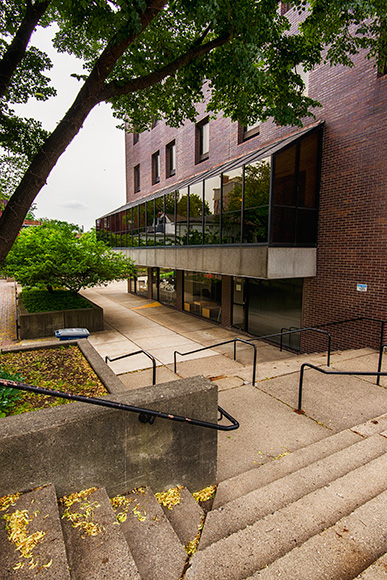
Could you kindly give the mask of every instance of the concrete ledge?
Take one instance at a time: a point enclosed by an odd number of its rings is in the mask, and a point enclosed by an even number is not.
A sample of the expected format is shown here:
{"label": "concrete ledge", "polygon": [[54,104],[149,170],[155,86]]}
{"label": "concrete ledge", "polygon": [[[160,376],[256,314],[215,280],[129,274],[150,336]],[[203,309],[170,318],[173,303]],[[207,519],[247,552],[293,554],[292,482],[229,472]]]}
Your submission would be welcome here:
{"label": "concrete ledge", "polygon": [[189,247],[176,246],[155,248],[139,247],[114,249],[115,251],[133,259],[142,266],[155,267],[162,267],[203,272],[209,272],[223,275],[244,276],[251,278],[274,279],[311,277],[316,276],[316,248],[295,248],[239,245],[222,247],[217,246]]}
{"label": "concrete ledge", "polygon": [[[137,414],[79,403],[71,404],[0,419],[0,495],[33,488],[50,482],[54,484],[59,496],[93,486],[106,487],[110,496],[144,485],[150,485],[155,492],[163,490],[177,484],[183,485],[194,491],[216,482],[217,431],[157,418],[153,425],[140,423]],[[191,378],[130,391],[130,393],[108,396],[110,400],[214,422],[217,422],[217,386],[203,377]]]}
{"label": "concrete ledge", "polygon": [[103,309],[89,300],[88,301],[92,306],[92,308],[75,309],[71,310],[51,311],[33,313],[29,313],[19,299],[18,308],[18,315],[19,335],[21,339],[26,339],[46,337],[54,335],[55,330],[62,328],[86,328],[91,332],[104,330],[103,317]]}

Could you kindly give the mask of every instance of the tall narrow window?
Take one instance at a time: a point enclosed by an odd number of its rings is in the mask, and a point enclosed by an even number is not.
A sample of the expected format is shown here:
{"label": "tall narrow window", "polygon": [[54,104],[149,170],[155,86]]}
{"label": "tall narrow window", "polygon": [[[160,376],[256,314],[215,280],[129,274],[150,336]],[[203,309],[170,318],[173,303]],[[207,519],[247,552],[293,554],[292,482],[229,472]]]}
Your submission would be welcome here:
{"label": "tall narrow window", "polygon": [[175,175],[176,171],[176,148],[175,141],[171,141],[166,147],[166,176],[169,177]]}
{"label": "tall narrow window", "polygon": [[135,145],[139,140],[139,133],[137,133],[134,129],[133,132],[133,145]]}
{"label": "tall narrow window", "polygon": [[160,179],[160,151],[156,151],[152,156],[152,184],[154,184],[159,183]]}
{"label": "tall narrow window", "polygon": [[140,164],[139,164],[134,167],[134,192],[136,193],[140,191]]}
{"label": "tall narrow window", "polygon": [[198,163],[205,160],[209,158],[209,119],[207,118],[202,121],[196,126],[196,139],[197,141],[196,146],[197,156],[196,162]]}
{"label": "tall narrow window", "polygon": [[291,3],[289,2],[282,2],[281,0],[280,5],[280,9],[281,15],[283,15],[290,10],[291,6]]}

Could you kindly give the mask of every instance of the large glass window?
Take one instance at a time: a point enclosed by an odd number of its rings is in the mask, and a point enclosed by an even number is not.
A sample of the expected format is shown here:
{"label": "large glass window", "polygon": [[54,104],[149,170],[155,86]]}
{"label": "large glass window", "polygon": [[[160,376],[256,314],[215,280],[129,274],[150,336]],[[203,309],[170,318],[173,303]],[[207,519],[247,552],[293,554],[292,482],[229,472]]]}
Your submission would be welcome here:
{"label": "large glass window", "polygon": [[205,318],[220,322],[221,312],[221,276],[216,274],[196,272],[186,272],[184,274],[184,310],[188,312],[192,312]]}
{"label": "large glass window", "polygon": [[199,182],[189,187],[189,236],[188,243],[191,245],[201,245],[203,241],[203,182]]}
{"label": "large glass window", "polygon": [[139,245],[141,246],[145,246],[146,244],[146,207],[145,203],[144,203],[139,206]]}
{"label": "large glass window", "polygon": [[159,287],[158,298],[161,303],[169,305],[176,306],[176,272],[175,270],[159,268]]}
{"label": "large glass window", "polygon": [[237,244],[241,242],[241,217],[242,203],[243,181],[243,166],[234,170],[222,174],[222,243],[227,244]]}
{"label": "large glass window", "polygon": [[219,244],[220,242],[220,175],[204,180],[204,243],[206,245]]}
{"label": "large glass window", "polygon": [[187,245],[188,229],[188,188],[184,187],[177,191],[176,192],[176,245]]}
{"label": "large glass window", "polygon": [[137,268],[136,285],[136,293],[141,296],[146,297],[148,297],[148,286],[149,282],[148,277],[148,269],[146,268]]}
{"label": "large glass window", "polygon": [[267,158],[245,166],[244,210],[243,215],[243,243],[260,243],[268,241],[268,223],[269,209],[270,187],[271,159]]}
{"label": "large glass window", "polygon": [[175,191],[166,195],[165,196],[165,245],[175,245],[175,232],[176,226],[175,207],[176,203],[175,200]]}

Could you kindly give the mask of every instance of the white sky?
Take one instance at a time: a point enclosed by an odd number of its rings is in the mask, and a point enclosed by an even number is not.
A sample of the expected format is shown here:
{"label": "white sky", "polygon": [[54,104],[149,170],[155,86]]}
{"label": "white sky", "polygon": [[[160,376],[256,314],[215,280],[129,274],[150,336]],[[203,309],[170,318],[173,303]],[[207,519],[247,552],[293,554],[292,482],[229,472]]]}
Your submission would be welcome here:
{"label": "white sky", "polygon": [[[113,118],[109,105],[102,103],[91,112],[81,130],[58,161],[51,173],[46,184],[35,200],[37,204],[36,216],[63,220],[83,226],[87,230],[95,225],[95,219],[125,203],[125,167],[124,132],[116,128],[120,120]],[[14,108],[23,116],[39,119],[47,130],[52,130],[71,105],[82,84],[70,76],[71,73],[82,73],[82,63],[69,55],[57,53],[52,47],[50,29],[39,29],[35,32],[31,42],[49,55],[54,65],[52,69],[46,72],[57,91],[58,95],[42,103],[31,98],[28,103]]]}

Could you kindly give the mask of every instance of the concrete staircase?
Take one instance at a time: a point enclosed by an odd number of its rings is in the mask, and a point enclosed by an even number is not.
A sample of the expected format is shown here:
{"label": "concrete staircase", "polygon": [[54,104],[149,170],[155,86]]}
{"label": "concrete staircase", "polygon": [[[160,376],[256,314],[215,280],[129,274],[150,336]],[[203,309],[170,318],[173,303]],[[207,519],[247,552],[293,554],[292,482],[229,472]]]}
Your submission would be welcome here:
{"label": "concrete staircase", "polygon": [[[141,488],[109,500],[105,490],[93,488],[58,501],[52,485],[0,500],[0,576],[1,580],[18,579],[53,578],[57,580],[180,580],[242,580],[282,578],[288,580],[387,580],[387,414],[359,426],[341,432],[219,484],[212,509],[206,515],[187,490],[182,487],[156,497],[149,488]],[[197,551],[189,558],[184,546],[194,549],[205,521]]]}

